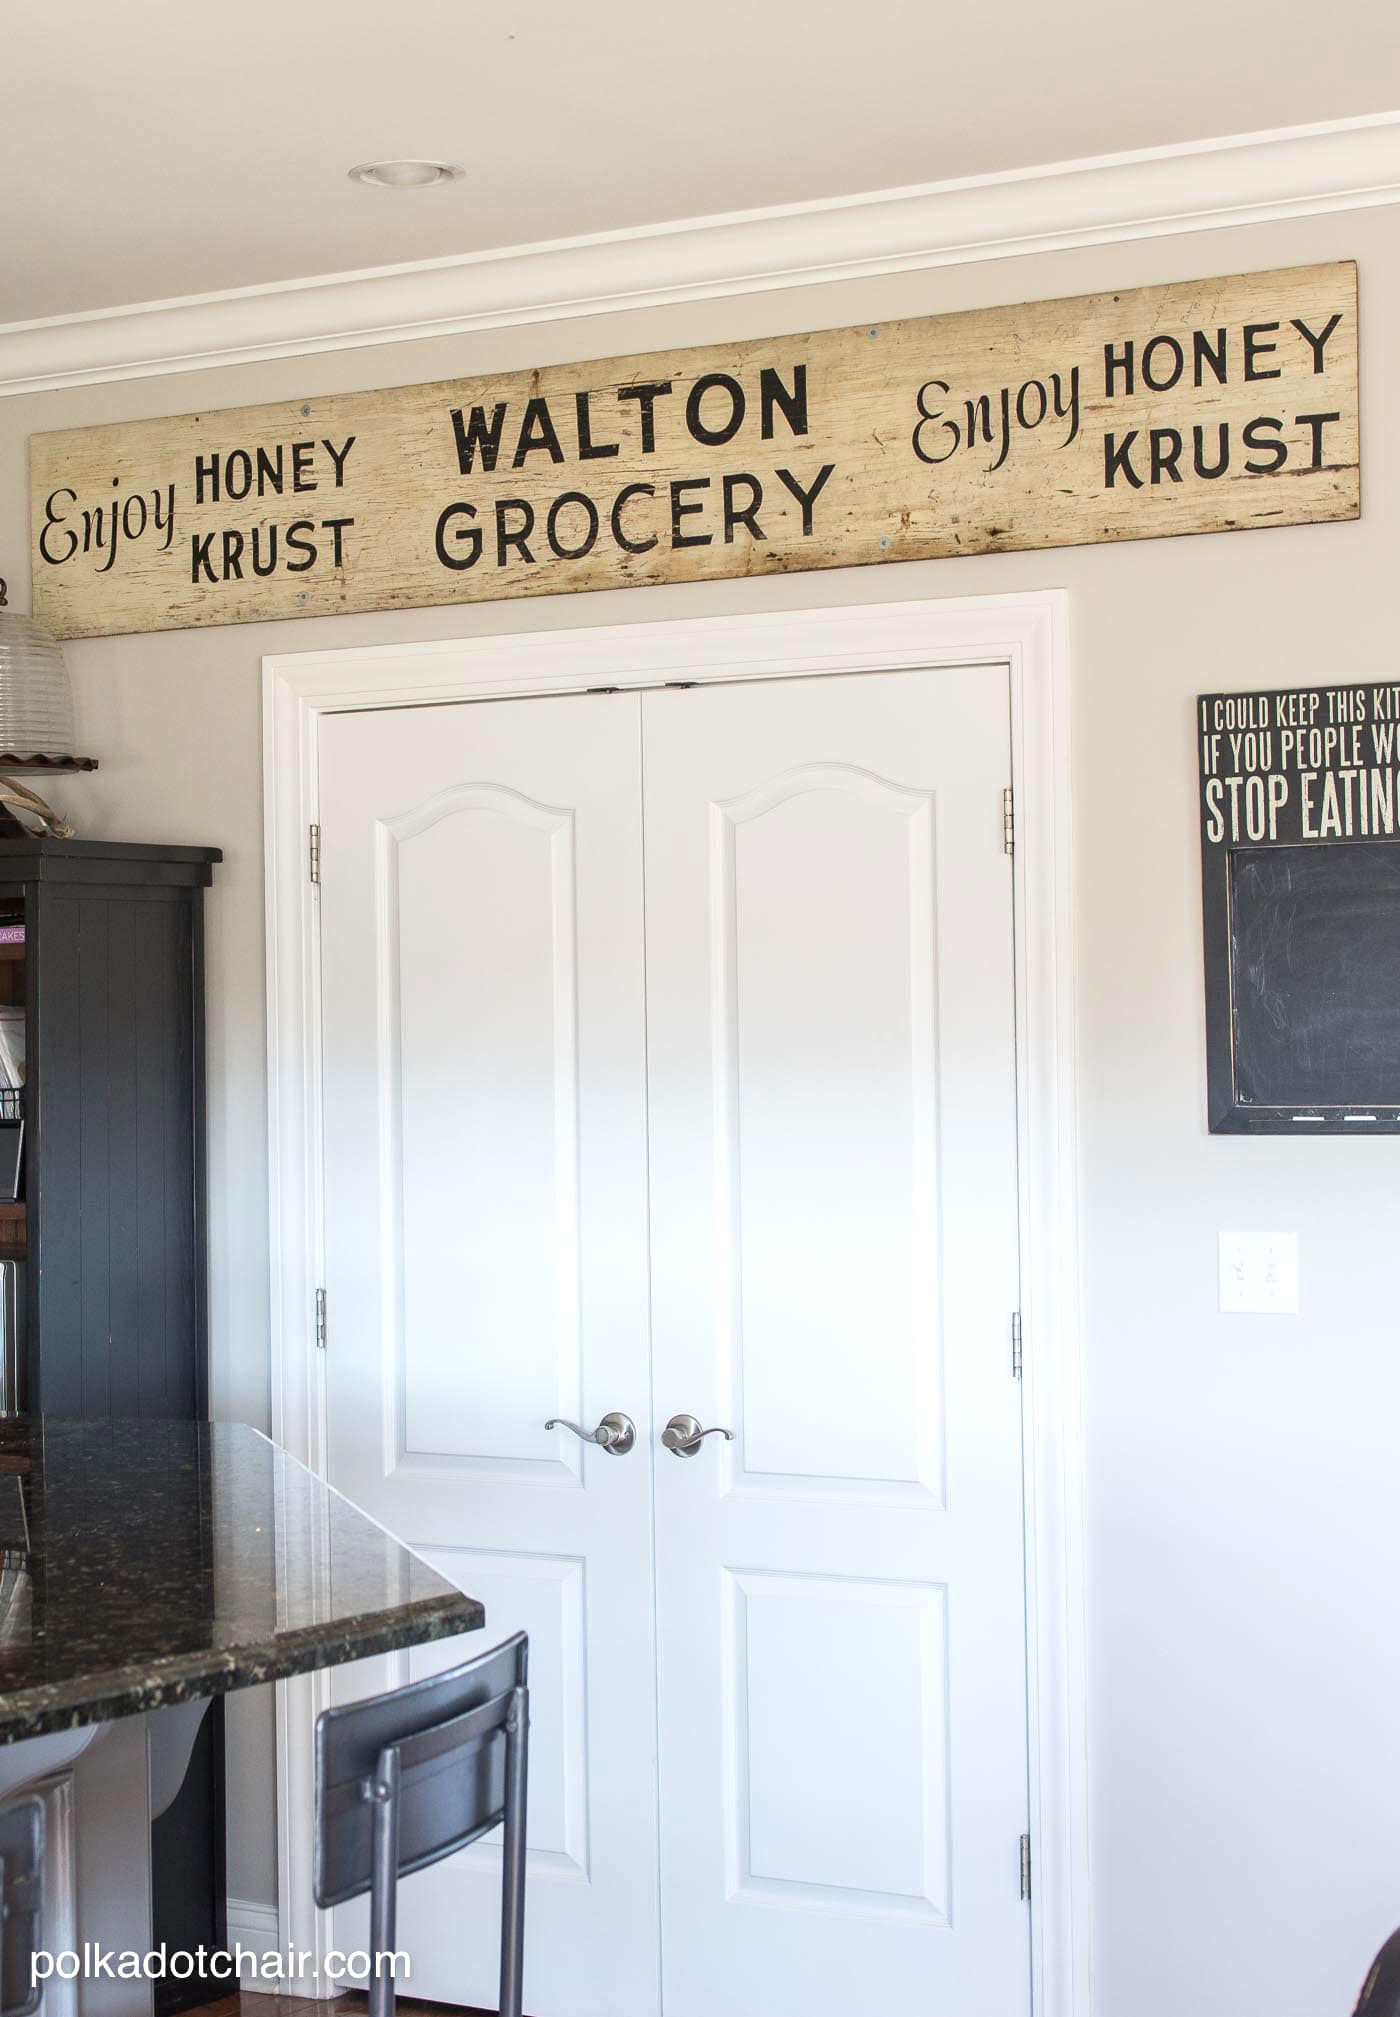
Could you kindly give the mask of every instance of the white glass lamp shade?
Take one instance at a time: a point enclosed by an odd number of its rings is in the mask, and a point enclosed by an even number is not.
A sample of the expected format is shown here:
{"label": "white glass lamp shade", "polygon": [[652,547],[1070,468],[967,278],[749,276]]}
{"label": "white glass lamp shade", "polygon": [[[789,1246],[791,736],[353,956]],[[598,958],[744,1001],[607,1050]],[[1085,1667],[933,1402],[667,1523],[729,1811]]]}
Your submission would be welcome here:
{"label": "white glass lamp shade", "polygon": [[0,769],[6,761],[29,761],[39,757],[58,762],[72,759],[76,748],[71,686],[61,644],[44,627],[6,607],[4,585],[0,580]]}

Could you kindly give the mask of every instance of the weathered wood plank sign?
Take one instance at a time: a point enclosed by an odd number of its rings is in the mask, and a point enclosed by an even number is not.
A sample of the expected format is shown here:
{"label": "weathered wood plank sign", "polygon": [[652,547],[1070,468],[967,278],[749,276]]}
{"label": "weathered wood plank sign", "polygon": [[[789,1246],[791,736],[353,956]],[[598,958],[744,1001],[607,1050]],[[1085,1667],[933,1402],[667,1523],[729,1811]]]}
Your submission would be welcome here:
{"label": "weathered wood plank sign", "polygon": [[35,613],[64,638],[1344,519],[1359,514],[1356,269],[1342,263],[466,380],[32,436],[31,502]]}

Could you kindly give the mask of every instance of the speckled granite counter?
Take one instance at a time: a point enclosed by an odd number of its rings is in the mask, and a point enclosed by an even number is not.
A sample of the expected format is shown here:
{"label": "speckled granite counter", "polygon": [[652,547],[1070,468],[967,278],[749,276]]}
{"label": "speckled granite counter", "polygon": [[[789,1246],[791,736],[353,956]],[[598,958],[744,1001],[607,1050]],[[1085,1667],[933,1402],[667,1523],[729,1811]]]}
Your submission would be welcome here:
{"label": "speckled granite counter", "polygon": [[484,1610],[265,1437],[247,1427],[205,1423],[0,1417],[0,1744],[243,1687],[481,1628]]}

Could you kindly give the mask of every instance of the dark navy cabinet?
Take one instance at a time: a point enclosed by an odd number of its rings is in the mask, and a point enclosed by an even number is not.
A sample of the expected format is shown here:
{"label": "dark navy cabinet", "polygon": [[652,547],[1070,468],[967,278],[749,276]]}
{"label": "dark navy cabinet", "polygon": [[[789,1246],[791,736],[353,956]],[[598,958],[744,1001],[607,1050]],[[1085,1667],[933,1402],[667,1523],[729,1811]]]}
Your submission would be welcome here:
{"label": "dark navy cabinet", "polygon": [[[5,1308],[17,1327],[12,1358],[23,1409],[55,1416],[197,1418],[208,1413],[205,1249],[203,998],[203,894],[221,854],[217,849],[0,836],[0,1006],[24,1021],[22,1199],[0,1205],[0,1258],[15,1262]],[[202,1722],[178,1796],[152,1827],[153,1938],[173,1949],[223,1948],[225,1939],[222,1705],[215,1702]],[[226,1992],[227,1983],[167,1978],[153,1984],[155,2017],[163,2017]],[[187,1546],[211,1538],[197,1519],[185,1537]]]}
{"label": "dark navy cabinet", "polygon": [[23,1218],[10,1224],[4,1251],[23,1256],[22,1399],[28,1411],[65,1415],[192,1417],[208,1413],[204,1217],[202,901],[220,851],[75,840],[0,838],[0,919],[24,923],[22,987],[27,1049]]}

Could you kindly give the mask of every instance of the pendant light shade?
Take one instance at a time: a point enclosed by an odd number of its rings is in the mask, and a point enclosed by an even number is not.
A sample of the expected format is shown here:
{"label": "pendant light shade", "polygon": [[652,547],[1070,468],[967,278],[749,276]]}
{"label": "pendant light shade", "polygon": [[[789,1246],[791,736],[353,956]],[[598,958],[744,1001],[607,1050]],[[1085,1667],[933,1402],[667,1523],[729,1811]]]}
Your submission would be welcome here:
{"label": "pendant light shade", "polygon": [[0,579],[0,766],[40,762],[57,767],[89,767],[77,758],[71,685],[62,646],[43,626],[7,608],[5,582]]}

